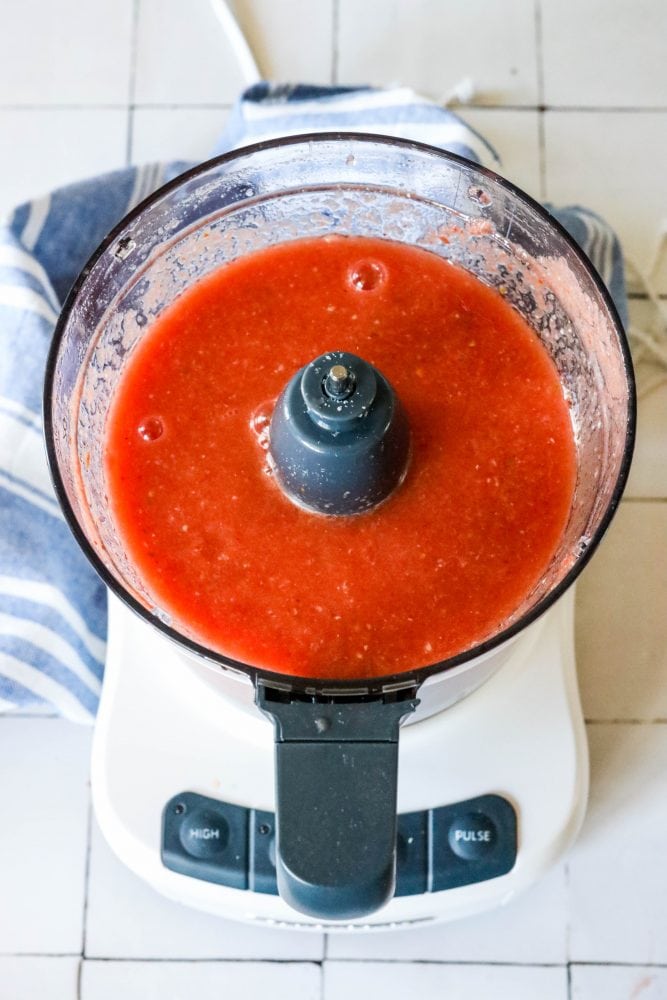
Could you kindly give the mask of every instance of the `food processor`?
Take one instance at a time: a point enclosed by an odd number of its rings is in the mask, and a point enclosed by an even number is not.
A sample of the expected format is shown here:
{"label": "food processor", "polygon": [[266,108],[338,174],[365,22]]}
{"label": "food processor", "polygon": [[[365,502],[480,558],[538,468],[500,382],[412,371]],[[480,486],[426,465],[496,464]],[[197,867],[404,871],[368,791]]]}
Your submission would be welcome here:
{"label": "food processor", "polygon": [[[572,843],[582,820],[587,796],[587,752],[573,657],[573,585],[609,525],[627,478],[634,436],[634,384],[627,342],[609,295],[585,256],[553,217],[509,182],[461,157],[416,143],[370,135],[327,133],[257,144],[200,165],[156,192],[122,221],[93,255],[71,291],[57,327],[47,368],[45,403],[46,447],[59,500],[75,537],[110,589],[107,667],[93,745],[92,794],[97,819],[114,852],[139,876],[173,899],[216,914],[275,926],[338,930],[402,927],[458,917],[504,903],[546,871]],[[531,326],[552,358],[570,409],[577,457],[577,478],[567,526],[551,562],[524,601],[490,637],[453,657],[395,674],[351,680],[288,676],[232,659],[204,646],[151,599],[129,558],[110,512],[103,460],[105,427],[113,394],[133,350],[158,316],[195,282],[225,264],[259,250],[303,237],[372,236],[419,247],[463,268],[499,293]],[[409,437],[401,407],[365,360],[336,352],[291,375],[274,413],[271,431],[280,486],[318,514],[370,517],[401,477],[408,460]],[[338,420],[328,401],[360,400],[370,378],[388,407],[375,442],[362,441],[356,461],[327,446],[316,475],[304,476],[304,443],[288,412],[297,387],[309,379],[324,399],[300,390],[325,431]],[[317,483],[311,495],[302,493],[305,481]],[[361,497],[352,510],[340,498]]]}

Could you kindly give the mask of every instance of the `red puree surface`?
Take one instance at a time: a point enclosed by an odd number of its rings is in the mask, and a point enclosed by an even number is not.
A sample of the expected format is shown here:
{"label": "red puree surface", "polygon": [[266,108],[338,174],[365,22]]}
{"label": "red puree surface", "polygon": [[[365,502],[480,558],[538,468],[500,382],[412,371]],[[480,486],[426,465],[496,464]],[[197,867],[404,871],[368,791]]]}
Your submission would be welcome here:
{"label": "red puree surface", "polygon": [[[106,471],[113,513],[130,556],[155,603],[173,616],[175,625],[202,643],[245,662],[289,674],[343,678],[386,674],[426,665],[455,654],[493,634],[535,585],[557,547],[570,509],[575,477],[575,451],[569,414],[553,364],[534,333],[498,293],[434,254],[384,240],[332,237],[297,241],[257,253],[221,268],[188,290],[154,323],[135,350],[118,387],[107,427]],[[366,514],[339,518],[308,513],[286,499],[269,473],[260,435],[279,392],[297,369],[328,350],[350,351],[373,363],[391,381],[407,412],[412,434],[412,456],[406,480],[384,505]]]}

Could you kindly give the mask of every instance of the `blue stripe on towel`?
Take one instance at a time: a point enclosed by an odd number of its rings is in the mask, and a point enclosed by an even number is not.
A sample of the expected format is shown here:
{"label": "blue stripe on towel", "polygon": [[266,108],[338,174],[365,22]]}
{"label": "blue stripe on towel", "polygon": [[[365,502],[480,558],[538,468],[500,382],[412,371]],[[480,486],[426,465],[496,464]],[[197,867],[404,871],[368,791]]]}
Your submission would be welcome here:
{"label": "blue stripe on towel", "polygon": [[47,706],[52,707],[50,702],[36,694],[34,691],[16,681],[3,676],[0,670],[0,700],[6,702],[26,711],[39,707]]}
{"label": "blue stripe on towel", "polygon": [[18,641],[10,636],[6,636],[0,633],[0,652],[10,653],[46,677],[54,681],[71,695],[78,700],[85,711],[94,716],[99,702],[99,695],[88,687],[77,675],[49,652],[28,641]]}
{"label": "blue stripe on towel", "polygon": [[57,588],[62,594],[65,601],[77,610],[93,634],[102,640],[106,632],[106,590],[73,540],[64,520],[56,520],[43,510],[21,497],[10,495],[0,489],[0,578],[9,577],[24,581],[39,581]]}
{"label": "blue stripe on towel", "polygon": [[[38,622],[62,637],[81,660],[94,678],[101,681],[104,668],[103,649],[97,654],[91,651],[90,646],[71,622],[66,619],[60,611],[46,603],[37,600],[5,594],[0,591],[0,615],[5,614],[20,619]],[[98,642],[102,646],[102,641],[93,636]]]}

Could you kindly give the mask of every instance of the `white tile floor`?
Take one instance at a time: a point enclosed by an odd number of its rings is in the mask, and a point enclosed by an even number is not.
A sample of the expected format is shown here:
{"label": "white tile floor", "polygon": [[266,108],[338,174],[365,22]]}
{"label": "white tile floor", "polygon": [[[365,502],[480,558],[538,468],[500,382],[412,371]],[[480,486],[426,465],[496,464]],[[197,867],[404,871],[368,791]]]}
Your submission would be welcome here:
{"label": "white tile floor", "polygon": [[497,966],[395,963],[391,965],[375,963],[354,964],[331,961],[325,964],[323,1000],[345,1000],[378,993],[386,1000],[407,1000],[412,997],[430,998],[446,1000],[467,1000],[474,997],[497,1000],[562,1000],[568,990],[566,969],[523,966]]}
{"label": "white tile floor", "polygon": [[324,955],[324,937],[316,933],[301,934],[297,932],[276,933],[271,929],[229,922],[179,905],[167,903],[118,861],[107,845],[95,824],[92,831],[85,947],[86,955],[97,958],[168,959],[260,959],[276,961],[298,960],[321,961]]}
{"label": "white tile floor", "polygon": [[81,962],[79,957],[14,957],[0,957],[0,1000],[73,1000],[77,995],[79,973]]}
{"label": "white tile floor", "polygon": [[220,1000],[226,998],[249,1000],[265,1000],[268,995],[274,1000],[321,1000],[322,967],[314,964],[281,962],[268,965],[257,962],[214,962],[192,963],[172,961],[156,963],[144,962],[115,962],[83,961],[81,977],[81,996],[87,1000],[116,1000],[121,996],[126,1000],[181,1000],[195,996],[200,1000]]}
{"label": "white tile floor", "polygon": [[89,811],[88,758],[90,751],[90,732],[61,720],[6,718],[0,721],[0,798],[3,826],[0,838],[0,954],[78,954],[82,947]]}
{"label": "white tile floor", "polygon": [[[389,1000],[415,995],[452,1000],[477,995],[487,1000],[666,1000],[667,990],[667,385],[640,402],[638,449],[626,501],[578,590],[577,654],[592,755],[591,804],[580,840],[565,863],[507,909],[450,926],[365,938],[286,935],[220,921],[164,901],[118,864],[89,820],[87,761],[90,733],[54,719],[0,718],[0,1000],[105,1000],[122,994],[130,1000],[266,996],[335,1000],[377,992]],[[498,147],[508,175],[539,198],[588,204],[610,218],[637,264],[645,268],[667,218],[667,9],[661,0],[321,0],[236,0],[237,14],[266,76],[287,81],[404,83],[439,98],[467,75],[475,85],[474,103],[461,114]],[[242,80],[206,0],[95,0],[8,0],[0,6],[0,210],[60,184],[121,165],[160,158],[203,158],[212,147]],[[644,317],[647,306],[639,301],[632,310]]]}

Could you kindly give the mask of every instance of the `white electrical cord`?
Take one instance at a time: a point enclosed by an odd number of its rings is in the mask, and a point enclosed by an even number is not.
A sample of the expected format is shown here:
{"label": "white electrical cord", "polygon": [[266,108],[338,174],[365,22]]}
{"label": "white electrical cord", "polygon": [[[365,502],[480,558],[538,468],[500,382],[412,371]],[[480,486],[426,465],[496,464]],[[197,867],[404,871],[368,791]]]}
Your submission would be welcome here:
{"label": "white electrical cord", "polygon": [[246,38],[230,8],[225,0],[211,0],[211,5],[236,58],[243,80],[244,86],[248,87],[261,81],[262,77],[257,63]]}
{"label": "white electrical cord", "polygon": [[638,399],[644,398],[660,386],[667,382],[667,301],[661,297],[653,282],[653,276],[660,274],[660,264],[663,256],[667,254],[667,232],[663,232],[660,239],[648,277],[644,276],[637,266],[630,260],[626,258],[626,263],[631,276],[636,279],[641,291],[645,293],[652,306],[652,313],[647,328],[630,323],[628,331],[633,359],[636,366],[643,364],[652,369],[652,374],[644,373],[642,378],[638,382]]}

